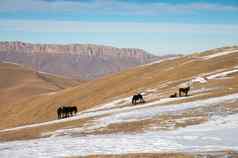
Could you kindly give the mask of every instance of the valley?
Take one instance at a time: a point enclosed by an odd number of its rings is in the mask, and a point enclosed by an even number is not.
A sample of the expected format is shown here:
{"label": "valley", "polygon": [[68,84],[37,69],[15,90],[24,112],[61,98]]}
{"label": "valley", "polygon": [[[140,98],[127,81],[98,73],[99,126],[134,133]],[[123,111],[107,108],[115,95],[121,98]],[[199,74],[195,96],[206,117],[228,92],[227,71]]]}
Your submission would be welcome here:
{"label": "valley", "polygon": [[[197,157],[207,155],[218,157],[230,156],[237,157],[238,143],[234,137],[238,130],[238,65],[238,47],[233,46],[210,50],[205,52],[169,58],[131,68],[127,70],[92,80],[82,82],[78,81],[68,82],[60,80],[50,79],[51,86],[62,85],[54,92],[46,92],[27,97],[4,108],[1,115],[0,129],[0,157],[14,156],[20,154],[25,157],[30,157],[33,152],[38,157],[76,157],[80,156],[95,157],[103,157],[107,155],[114,155],[120,157],[144,156],[149,157],[163,157],[163,153],[169,153],[171,157]],[[63,119],[57,119],[56,109],[61,105],[75,105],[79,111],[75,116]],[[170,98],[170,94],[178,93],[179,87],[191,86],[187,96]],[[147,103],[131,105],[132,96],[137,93],[141,93]]]}

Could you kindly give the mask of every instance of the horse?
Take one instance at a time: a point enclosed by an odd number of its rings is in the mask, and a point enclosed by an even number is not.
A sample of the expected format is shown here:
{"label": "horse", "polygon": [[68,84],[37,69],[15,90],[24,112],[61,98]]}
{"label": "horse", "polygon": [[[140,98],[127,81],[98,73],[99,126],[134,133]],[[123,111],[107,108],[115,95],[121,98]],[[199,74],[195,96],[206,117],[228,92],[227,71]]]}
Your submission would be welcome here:
{"label": "horse", "polygon": [[60,119],[61,118],[65,118],[75,115],[77,112],[78,111],[76,106],[61,106],[63,107],[59,107],[57,110],[58,118]]}
{"label": "horse", "polygon": [[69,107],[67,106],[63,106],[62,108],[63,114],[63,118],[65,118],[69,117]]}
{"label": "horse", "polygon": [[61,107],[60,106],[57,110],[58,119],[61,119],[63,116],[63,108]]}
{"label": "horse", "polygon": [[173,93],[175,94],[170,95],[170,98],[176,98],[177,96],[177,92]]}
{"label": "horse", "polygon": [[133,96],[132,99],[132,103],[133,105],[137,104],[138,99],[139,101],[139,103],[145,103],[145,100],[144,100],[142,95],[141,94],[137,94]]}
{"label": "horse", "polygon": [[185,88],[179,88],[179,95],[181,98],[182,94],[183,93],[184,93],[186,97],[187,95],[188,97],[188,93],[190,89],[190,86],[189,86]]}
{"label": "horse", "polygon": [[70,106],[72,107],[68,107],[70,108],[68,109],[70,114],[72,115],[70,116],[76,115],[77,111],[77,107],[75,106]]}

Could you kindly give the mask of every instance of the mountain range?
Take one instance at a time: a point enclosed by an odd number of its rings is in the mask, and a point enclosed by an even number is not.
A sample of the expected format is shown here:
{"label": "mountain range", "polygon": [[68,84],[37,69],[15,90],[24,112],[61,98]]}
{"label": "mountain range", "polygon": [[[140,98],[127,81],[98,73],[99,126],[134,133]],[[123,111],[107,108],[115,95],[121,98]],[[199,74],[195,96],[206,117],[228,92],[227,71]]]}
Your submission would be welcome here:
{"label": "mountain range", "polygon": [[26,43],[17,41],[15,42],[0,42],[0,61],[4,61],[11,62],[19,64],[30,67],[35,70],[54,74],[63,76],[69,78],[79,79],[84,80],[93,79],[109,74],[119,72],[126,69],[143,64],[145,64],[159,59],[159,58],[141,49],[127,48],[117,48],[109,46],[98,45],[88,44],[67,44],[63,45],[57,44],[36,44]]}

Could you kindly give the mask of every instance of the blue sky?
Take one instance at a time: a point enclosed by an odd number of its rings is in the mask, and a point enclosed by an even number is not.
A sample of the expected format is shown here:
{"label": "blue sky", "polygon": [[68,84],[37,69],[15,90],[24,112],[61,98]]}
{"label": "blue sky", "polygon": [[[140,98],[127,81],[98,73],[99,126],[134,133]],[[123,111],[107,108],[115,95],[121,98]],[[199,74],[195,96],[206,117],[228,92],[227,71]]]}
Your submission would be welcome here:
{"label": "blue sky", "polygon": [[0,41],[21,41],[37,43],[89,43],[109,45],[120,47],[132,47],[141,48],[158,55],[177,53],[190,53],[205,50],[211,48],[238,44],[238,0],[156,0],[0,0]]}

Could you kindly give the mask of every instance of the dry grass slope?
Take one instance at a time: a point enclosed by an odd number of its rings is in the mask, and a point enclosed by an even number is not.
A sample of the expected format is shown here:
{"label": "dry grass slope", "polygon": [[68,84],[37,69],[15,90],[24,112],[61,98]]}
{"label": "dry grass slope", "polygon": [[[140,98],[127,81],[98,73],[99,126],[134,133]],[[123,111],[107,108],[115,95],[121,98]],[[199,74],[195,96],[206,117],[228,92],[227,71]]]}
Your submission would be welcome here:
{"label": "dry grass slope", "polygon": [[[208,59],[204,59],[203,57],[214,53],[214,51],[210,51],[213,53],[196,54],[188,56],[185,56],[174,59],[168,60],[155,64],[141,66],[127,70],[117,74],[108,75],[101,78],[83,83],[78,86],[68,89],[63,90],[51,95],[46,95],[32,96],[32,97],[12,105],[7,108],[7,112],[0,124],[0,128],[12,127],[27,124],[47,121],[56,119],[56,110],[59,105],[66,104],[72,104],[78,107],[79,110],[87,109],[99,104],[115,99],[115,98],[129,96],[139,91],[152,88],[158,88],[165,83],[168,83],[168,87],[160,88],[161,92],[166,91],[165,95],[168,95],[176,90],[177,85],[183,82],[191,79],[199,74],[212,72],[216,70],[232,68],[238,65],[238,53],[233,53]],[[211,87],[223,85],[223,90],[216,93],[212,94],[218,96],[230,93],[238,92],[238,82],[237,77],[229,80],[213,81],[209,82],[206,86]],[[222,50],[223,51],[234,49],[229,47]],[[233,90],[229,90],[230,86]],[[198,87],[201,85],[194,85]]]}
{"label": "dry grass slope", "polygon": [[[4,113],[4,115],[0,115],[5,117],[6,113],[6,109],[11,109],[15,107],[12,105],[27,99],[33,96],[38,96],[40,95],[53,93],[60,90],[75,86],[80,82],[72,80],[65,79],[61,77],[49,75],[50,74],[39,73],[32,70],[33,69],[23,67],[19,65],[8,63],[0,63],[0,77],[1,75],[0,82],[0,113]],[[24,105],[20,108],[24,109]]]}

